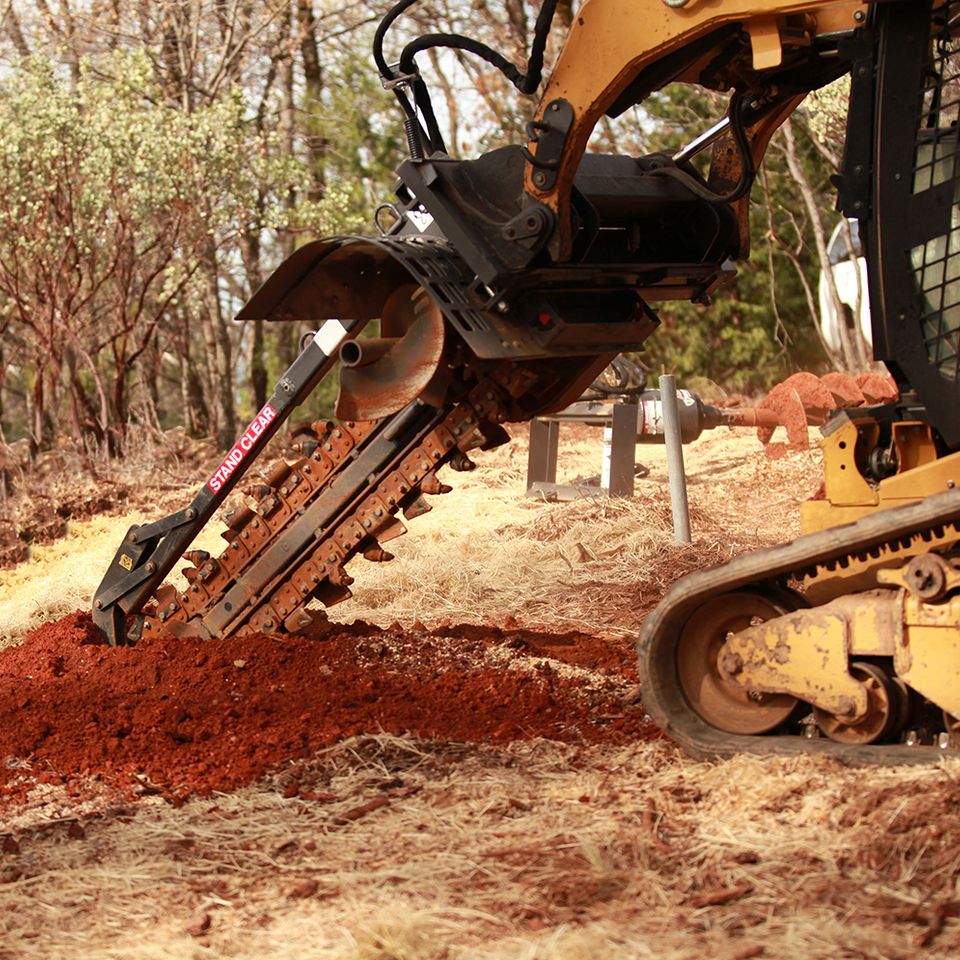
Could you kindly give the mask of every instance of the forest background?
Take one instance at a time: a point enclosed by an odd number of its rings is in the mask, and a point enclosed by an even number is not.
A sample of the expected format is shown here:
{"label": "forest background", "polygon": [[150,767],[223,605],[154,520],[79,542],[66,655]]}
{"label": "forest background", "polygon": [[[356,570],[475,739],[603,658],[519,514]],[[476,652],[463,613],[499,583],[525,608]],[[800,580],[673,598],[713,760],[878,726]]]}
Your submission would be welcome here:
{"label": "forest background", "polygon": [[[296,324],[236,323],[232,316],[284,257],[312,237],[349,232],[371,233],[371,211],[391,194],[394,168],[404,156],[402,117],[377,77],[370,52],[373,31],[389,4],[295,0],[4,0],[0,24],[0,448],[13,443],[35,455],[71,437],[87,460],[121,454],[129,438],[179,427],[227,446],[292,360],[303,332]],[[837,217],[831,180],[841,151],[845,94],[842,85],[812,98],[775,137],[752,195],[753,256],[710,309],[688,304],[664,304],[661,328],[642,357],[649,368],[709,379],[734,390],[762,390],[796,369],[859,368],[867,363],[862,342],[846,342],[841,353],[830,352],[818,332],[817,285]],[[487,64],[459,52],[419,57],[444,119],[450,153],[467,157],[522,138],[536,98],[522,96]],[[519,0],[424,0],[403,16],[387,39],[388,58],[422,32],[460,32],[486,41],[520,65],[526,62],[538,5]],[[681,146],[723,116],[724,99],[704,91],[672,87],[595,130],[594,149],[636,155]],[[574,4],[561,0],[547,59],[548,70],[574,13]],[[307,414],[328,410],[330,390],[320,390]]]}

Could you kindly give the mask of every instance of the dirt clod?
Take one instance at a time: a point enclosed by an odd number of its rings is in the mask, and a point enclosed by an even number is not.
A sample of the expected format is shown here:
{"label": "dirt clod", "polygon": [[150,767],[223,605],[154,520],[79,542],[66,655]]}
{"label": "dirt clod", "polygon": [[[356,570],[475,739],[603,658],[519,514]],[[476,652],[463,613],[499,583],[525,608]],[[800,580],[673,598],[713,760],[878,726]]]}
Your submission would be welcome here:
{"label": "dirt clod", "polygon": [[204,936],[210,930],[212,921],[210,913],[204,912],[188,925],[185,931],[189,936],[196,937]]}

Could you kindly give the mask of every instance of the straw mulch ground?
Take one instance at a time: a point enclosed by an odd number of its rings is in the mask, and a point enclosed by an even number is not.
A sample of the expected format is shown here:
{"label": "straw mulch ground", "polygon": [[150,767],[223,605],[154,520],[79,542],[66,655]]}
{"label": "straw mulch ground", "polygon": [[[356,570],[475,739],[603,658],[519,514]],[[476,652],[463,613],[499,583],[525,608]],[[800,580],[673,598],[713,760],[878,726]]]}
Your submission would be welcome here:
{"label": "straw mulch ground", "polygon": [[[240,789],[174,803],[155,796],[123,800],[94,774],[81,798],[53,784],[41,786],[0,824],[0,958],[329,958],[333,960],[601,960],[627,958],[881,958],[954,957],[960,949],[960,763],[925,769],[850,770],[822,758],[691,762],[666,741],[562,743],[536,738],[503,743],[468,743],[371,732],[342,741],[305,759],[281,763],[262,780]],[[540,504],[521,498],[526,460],[522,443],[489,455],[399,541],[393,563],[359,565],[354,602],[335,609],[334,616],[462,636],[468,623],[537,631],[540,637],[579,628],[612,645],[628,645],[645,613],[679,574],[796,534],[797,503],[818,487],[817,454],[796,453],[770,464],[751,436],[717,432],[687,449],[695,543],[672,545],[662,450],[637,448],[650,474],[638,481],[635,501]],[[67,538],[35,551],[31,562],[0,572],[0,636],[14,642],[33,626],[85,605],[126,526],[147,514],[77,523]],[[501,644],[475,652],[485,665],[536,676],[546,664],[626,709],[637,702],[627,668],[551,659],[548,652]],[[560,464],[570,479],[599,471],[599,436],[568,429]]]}

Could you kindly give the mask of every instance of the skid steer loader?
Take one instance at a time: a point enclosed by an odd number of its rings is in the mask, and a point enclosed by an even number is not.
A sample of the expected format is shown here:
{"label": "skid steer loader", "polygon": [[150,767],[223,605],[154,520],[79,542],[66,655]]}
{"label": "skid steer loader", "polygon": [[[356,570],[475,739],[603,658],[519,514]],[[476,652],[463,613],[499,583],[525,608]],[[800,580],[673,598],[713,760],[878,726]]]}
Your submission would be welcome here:
{"label": "skid steer loader", "polygon": [[[558,2],[544,0],[525,70],[477,40],[454,34],[429,34],[405,43],[395,63],[384,52],[413,0],[400,0],[376,30],[373,59],[403,113],[409,156],[399,166],[396,196],[377,210],[378,237],[342,236],[308,243],[283,263],[244,307],[238,318],[307,322],[317,328],[268,401],[185,510],[128,531],[94,598],[94,619],[111,644],[133,643],[145,633],[208,637],[299,629],[310,601],[331,605],[349,598],[351,560],[388,561],[387,546],[426,506],[423,496],[445,492],[439,468],[470,469],[470,454],[508,441],[505,422],[521,422],[565,407],[620,351],[636,349],[657,329],[657,302],[688,299],[705,305],[749,252],[749,195],[770,138],[810,91],[849,74],[851,91],[846,145],[838,181],[838,209],[857,221],[868,264],[874,350],[900,384],[898,403],[837,414],[825,427],[826,497],[807,513],[805,537],[683,579],[647,620],[638,645],[645,708],[683,747],[696,754],[817,751],[878,762],[929,760],[955,749],[960,703],[960,490],[960,168],[958,161],[960,0],[583,0],[525,133],[525,140],[468,160],[449,156],[416,57],[443,46],[488,61],[527,95],[540,89],[544,51]],[[586,152],[593,127],[675,81],[729,94],[725,115],[674,155],[626,156]],[[335,421],[301,433],[249,505],[232,513],[220,557],[189,550],[190,543],[287,419],[338,359],[342,362]],[[188,586],[181,591],[163,581],[183,555]],[[356,339],[373,319],[381,323],[377,339]]]}

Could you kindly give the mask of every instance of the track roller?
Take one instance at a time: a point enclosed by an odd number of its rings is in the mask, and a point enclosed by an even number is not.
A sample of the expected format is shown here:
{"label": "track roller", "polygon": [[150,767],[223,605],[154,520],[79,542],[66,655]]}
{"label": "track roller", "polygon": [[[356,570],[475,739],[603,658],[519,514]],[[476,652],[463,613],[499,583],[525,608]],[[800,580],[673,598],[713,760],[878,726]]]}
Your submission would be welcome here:
{"label": "track roller", "polygon": [[798,706],[796,698],[782,694],[766,694],[745,691],[725,678],[717,661],[729,634],[787,613],[785,607],[760,593],[734,592],[710,598],[694,612],[681,631],[677,653],[677,666],[681,687],[691,706],[705,720],[718,729],[731,733],[750,735],[766,733],[780,726],[792,717]]}

